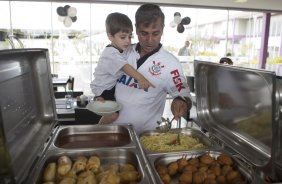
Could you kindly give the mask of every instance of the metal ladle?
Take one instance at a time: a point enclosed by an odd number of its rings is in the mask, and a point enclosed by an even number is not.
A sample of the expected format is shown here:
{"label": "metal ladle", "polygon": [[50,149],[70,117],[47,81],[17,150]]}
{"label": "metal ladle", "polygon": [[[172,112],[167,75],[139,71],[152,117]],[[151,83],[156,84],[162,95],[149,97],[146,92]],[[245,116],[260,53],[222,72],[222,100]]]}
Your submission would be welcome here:
{"label": "metal ladle", "polygon": [[172,122],[175,118],[173,117],[170,121],[169,118],[165,119],[166,118],[161,117],[161,121],[157,121],[158,127],[156,127],[156,130],[159,132],[163,133],[168,132],[171,128]]}

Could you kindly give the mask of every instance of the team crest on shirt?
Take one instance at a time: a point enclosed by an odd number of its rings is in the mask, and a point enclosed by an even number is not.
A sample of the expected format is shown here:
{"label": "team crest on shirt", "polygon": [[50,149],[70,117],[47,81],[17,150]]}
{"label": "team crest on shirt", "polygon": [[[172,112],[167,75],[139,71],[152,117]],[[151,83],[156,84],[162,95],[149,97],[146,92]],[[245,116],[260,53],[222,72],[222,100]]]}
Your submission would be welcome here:
{"label": "team crest on shirt", "polygon": [[156,63],[156,61],[153,61],[153,67],[152,65],[149,69],[149,72],[153,75],[160,75],[161,73],[161,68],[164,68],[164,65],[160,65],[162,64],[159,62]]}

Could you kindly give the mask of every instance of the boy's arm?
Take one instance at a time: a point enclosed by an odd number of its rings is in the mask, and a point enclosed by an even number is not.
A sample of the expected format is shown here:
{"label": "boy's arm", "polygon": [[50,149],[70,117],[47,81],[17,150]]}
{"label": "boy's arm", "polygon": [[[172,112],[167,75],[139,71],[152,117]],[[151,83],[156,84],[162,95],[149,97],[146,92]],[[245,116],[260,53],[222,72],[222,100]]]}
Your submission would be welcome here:
{"label": "boy's arm", "polygon": [[125,64],[122,68],[123,71],[128,75],[134,78],[138,81],[138,85],[140,89],[145,89],[151,87],[149,86],[154,87],[156,87],[152,84],[141,74],[130,65],[129,64]]}

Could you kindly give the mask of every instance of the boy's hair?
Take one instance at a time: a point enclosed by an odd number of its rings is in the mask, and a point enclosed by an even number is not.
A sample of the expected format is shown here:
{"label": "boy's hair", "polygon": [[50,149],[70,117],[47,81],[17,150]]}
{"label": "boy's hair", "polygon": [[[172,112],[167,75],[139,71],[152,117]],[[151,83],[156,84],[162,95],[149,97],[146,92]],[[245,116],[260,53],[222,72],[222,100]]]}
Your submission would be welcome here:
{"label": "boy's hair", "polygon": [[151,24],[155,22],[160,18],[164,27],[164,22],[165,18],[164,14],[159,6],[155,4],[153,4],[147,3],[149,4],[144,4],[140,6],[136,12],[135,17],[136,27],[140,26],[142,24],[146,27],[150,26]]}
{"label": "boy's hair", "polygon": [[120,13],[116,12],[108,15],[106,19],[106,32],[111,35],[113,36],[117,33],[121,31],[122,32],[129,33],[133,31],[133,27],[132,22],[127,15]]}

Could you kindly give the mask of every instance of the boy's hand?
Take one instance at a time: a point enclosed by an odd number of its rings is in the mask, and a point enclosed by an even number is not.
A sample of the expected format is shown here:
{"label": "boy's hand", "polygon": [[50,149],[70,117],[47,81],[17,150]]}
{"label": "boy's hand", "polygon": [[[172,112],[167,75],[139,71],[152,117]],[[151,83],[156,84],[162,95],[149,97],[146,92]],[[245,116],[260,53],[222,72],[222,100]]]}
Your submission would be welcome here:
{"label": "boy's hand", "polygon": [[146,78],[142,78],[138,80],[138,85],[139,89],[149,89],[147,88],[151,87],[155,88],[155,86],[149,82]]}

